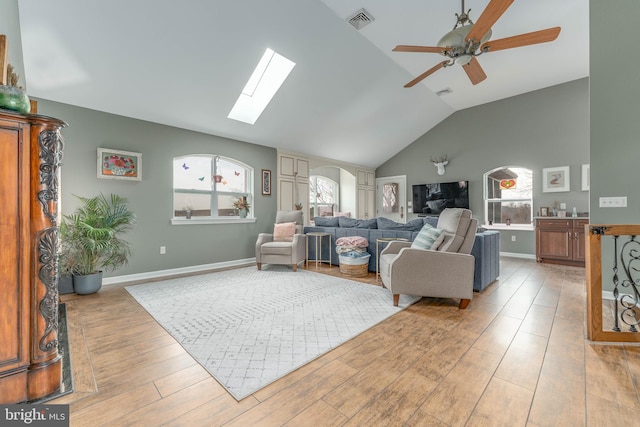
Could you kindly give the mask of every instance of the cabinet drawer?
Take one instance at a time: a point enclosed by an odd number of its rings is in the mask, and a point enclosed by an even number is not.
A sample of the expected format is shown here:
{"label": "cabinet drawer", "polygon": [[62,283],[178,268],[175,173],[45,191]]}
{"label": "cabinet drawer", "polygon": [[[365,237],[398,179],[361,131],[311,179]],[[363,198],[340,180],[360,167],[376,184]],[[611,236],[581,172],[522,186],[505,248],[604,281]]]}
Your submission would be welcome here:
{"label": "cabinet drawer", "polygon": [[545,229],[551,228],[570,229],[572,225],[571,219],[538,219],[536,222],[536,226],[540,228],[547,228]]}

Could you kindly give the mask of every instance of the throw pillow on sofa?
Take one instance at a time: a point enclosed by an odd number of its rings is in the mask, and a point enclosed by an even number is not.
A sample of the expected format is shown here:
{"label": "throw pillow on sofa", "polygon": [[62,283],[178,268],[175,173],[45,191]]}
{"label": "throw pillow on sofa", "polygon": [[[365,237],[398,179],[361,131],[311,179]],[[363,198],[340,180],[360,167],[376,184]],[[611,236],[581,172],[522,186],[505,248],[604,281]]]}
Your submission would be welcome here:
{"label": "throw pillow on sofa", "polygon": [[339,222],[337,217],[314,217],[314,222],[315,226],[322,227],[337,227],[339,226]]}
{"label": "throw pillow on sofa", "polygon": [[437,228],[437,225],[439,217],[437,216],[427,216],[422,218],[424,223],[424,224],[428,224],[434,227],[435,228]]}
{"label": "throw pillow on sofa", "polygon": [[333,215],[335,217],[339,217],[341,216],[349,218],[351,217],[351,213],[349,212],[334,212]]}
{"label": "throw pillow on sofa", "polygon": [[274,224],[274,228],[273,239],[274,242],[292,242],[296,229],[296,222],[289,222],[287,223],[278,223]]}
{"label": "throw pillow on sofa", "polygon": [[373,229],[377,228],[376,225],[376,218],[367,220],[363,219],[359,219],[343,217],[338,217],[339,223],[340,228],[354,228]]}
{"label": "throw pillow on sofa", "polygon": [[420,231],[424,224],[424,222],[421,217],[410,221],[406,223],[401,223],[382,217],[377,217],[377,228],[385,230],[395,230],[416,231]]}
{"label": "throw pillow on sofa", "polygon": [[437,250],[437,249],[443,241],[445,236],[443,233],[443,230],[433,227],[429,224],[425,224],[416,237],[412,243],[410,248],[414,248],[428,250]]}

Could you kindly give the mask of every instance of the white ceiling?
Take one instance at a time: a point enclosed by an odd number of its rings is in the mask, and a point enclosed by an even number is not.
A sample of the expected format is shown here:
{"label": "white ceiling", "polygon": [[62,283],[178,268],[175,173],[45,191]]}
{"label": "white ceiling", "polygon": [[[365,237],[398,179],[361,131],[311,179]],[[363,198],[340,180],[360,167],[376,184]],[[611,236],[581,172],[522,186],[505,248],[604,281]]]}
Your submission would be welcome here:
{"label": "white ceiling", "polygon": [[[455,111],[588,76],[588,0],[517,0],[494,25],[492,40],[560,25],[563,29],[555,42],[485,54],[478,59],[489,78],[474,87],[459,66],[442,69],[410,89],[402,88],[405,83],[443,59],[439,54],[391,52],[396,44],[436,45],[441,36],[453,28],[462,4],[457,0],[252,0],[222,1],[200,0],[58,0],[54,2],[19,0],[26,84],[32,96],[235,139],[373,167],[377,167]],[[228,113],[267,46],[298,64],[254,126],[228,119]],[[376,20],[358,32],[344,20],[363,6]],[[466,0],[472,19],[477,20],[489,0]],[[434,93],[447,87],[454,91],[440,98]]]}

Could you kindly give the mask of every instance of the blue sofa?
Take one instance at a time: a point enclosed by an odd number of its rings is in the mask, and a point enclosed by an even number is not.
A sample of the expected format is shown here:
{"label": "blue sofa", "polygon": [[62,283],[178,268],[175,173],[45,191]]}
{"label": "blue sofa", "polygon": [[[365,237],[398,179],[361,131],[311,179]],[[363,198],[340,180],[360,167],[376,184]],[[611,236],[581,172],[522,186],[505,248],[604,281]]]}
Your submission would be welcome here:
{"label": "blue sofa", "polygon": [[[382,217],[365,220],[342,217],[315,217],[315,226],[304,226],[304,233],[315,232],[325,232],[330,234],[331,240],[323,238],[319,256],[317,257],[314,236],[308,236],[309,259],[328,259],[330,250],[332,265],[339,265],[339,258],[336,253],[335,243],[340,237],[359,236],[366,238],[369,242],[367,250],[370,255],[368,269],[371,273],[376,271],[377,254],[386,246],[387,242],[379,241],[378,246],[378,253],[376,253],[376,240],[382,238],[401,238],[413,241],[426,222],[435,227],[437,223],[438,217],[423,217],[415,219],[403,224]],[[498,278],[500,273],[499,256],[499,246],[500,238],[499,231],[479,229],[471,253],[475,259],[474,282],[474,291],[481,291]]]}

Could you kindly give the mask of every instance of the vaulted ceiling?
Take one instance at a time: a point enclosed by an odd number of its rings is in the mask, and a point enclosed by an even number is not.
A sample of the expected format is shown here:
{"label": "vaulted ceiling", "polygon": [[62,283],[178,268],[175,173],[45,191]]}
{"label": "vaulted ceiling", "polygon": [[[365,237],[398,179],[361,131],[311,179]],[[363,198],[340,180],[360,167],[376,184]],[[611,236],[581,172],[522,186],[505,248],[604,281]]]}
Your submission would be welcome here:
{"label": "vaulted ceiling", "polygon": [[[240,0],[234,1],[176,0],[57,0],[53,2],[18,0],[26,81],[31,96],[230,138],[373,167],[377,167],[455,111],[588,76],[588,0],[516,0],[492,28],[492,40],[556,26],[563,27],[559,37],[553,42],[484,54],[478,58],[488,78],[474,87],[459,65],[442,69],[408,90],[403,85],[444,58],[438,54],[391,52],[395,44],[433,45],[454,26],[462,3],[457,0]],[[287,80],[254,126],[226,118],[266,47],[297,63]],[[363,7],[375,20],[358,31],[346,19]],[[476,21],[490,0],[466,0],[471,18]],[[445,96],[435,95],[444,88],[452,91]]]}

